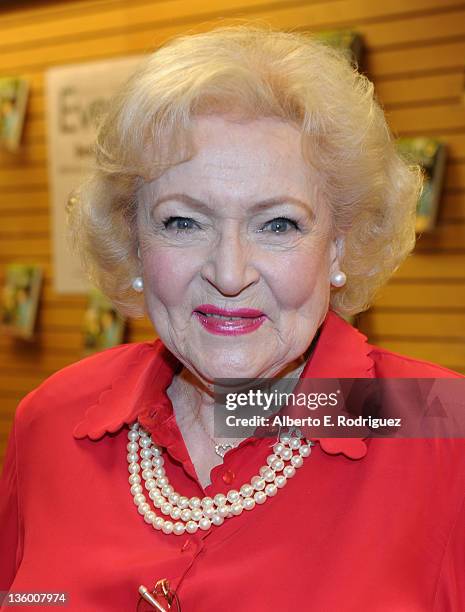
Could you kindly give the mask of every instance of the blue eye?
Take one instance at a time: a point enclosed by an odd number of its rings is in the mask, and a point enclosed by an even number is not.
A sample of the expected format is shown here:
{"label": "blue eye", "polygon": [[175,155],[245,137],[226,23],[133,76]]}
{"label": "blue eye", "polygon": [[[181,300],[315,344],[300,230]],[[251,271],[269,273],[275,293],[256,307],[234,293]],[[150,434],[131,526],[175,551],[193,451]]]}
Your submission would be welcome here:
{"label": "blue eye", "polygon": [[[298,224],[294,221],[285,217],[278,217],[266,223],[263,227],[264,227],[270,226],[271,232],[277,234],[282,234],[287,233],[290,226],[294,229],[299,229]],[[262,229],[259,231],[263,231],[263,228]]]}
{"label": "blue eye", "polygon": [[194,229],[197,224],[193,219],[189,218],[176,216],[172,216],[162,222],[166,230],[167,229],[172,228],[178,233],[188,232]]}

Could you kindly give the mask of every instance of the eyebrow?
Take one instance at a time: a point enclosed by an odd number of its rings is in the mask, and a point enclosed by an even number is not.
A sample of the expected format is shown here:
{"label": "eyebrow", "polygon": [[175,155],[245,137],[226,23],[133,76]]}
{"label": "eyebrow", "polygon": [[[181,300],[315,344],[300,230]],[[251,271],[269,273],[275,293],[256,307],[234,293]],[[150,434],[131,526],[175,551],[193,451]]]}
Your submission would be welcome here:
{"label": "eyebrow", "polygon": [[[290,203],[298,206],[302,208],[314,218],[315,214],[309,203],[294,197],[288,196],[280,196],[266,199],[255,203],[251,208],[253,212],[258,212],[262,210],[266,210],[275,206]],[[183,193],[171,193],[156,199],[153,205],[153,208],[166,201],[171,201],[175,200],[189,205],[201,211],[208,212],[212,210],[206,203],[198,199]]]}

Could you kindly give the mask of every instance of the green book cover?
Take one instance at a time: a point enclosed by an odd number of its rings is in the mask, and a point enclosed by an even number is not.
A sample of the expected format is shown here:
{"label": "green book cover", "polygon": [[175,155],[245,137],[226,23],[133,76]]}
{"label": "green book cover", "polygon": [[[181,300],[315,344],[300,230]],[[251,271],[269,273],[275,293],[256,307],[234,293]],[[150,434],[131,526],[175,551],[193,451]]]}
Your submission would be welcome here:
{"label": "green book cover", "polygon": [[400,138],[397,142],[398,151],[407,162],[418,164],[422,167],[424,174],[423,190],[417,205],[416,232],[418,233],[431,231],[436,225],[441,195],[444,181],[446,160],[446,149],[445,144],[434,138],[424,137],[414,137],[412,138]]}
{"label": "green book cover", "polygon": [[342,50],[353,64],[358,67],[362,61],[363,49],[363,41],[360,34],[353,30],[347,29],[342,30],[322,31],[314,33],[314,36],[318,39],[330,45],[338,48]]}
{"label": "green book cover", "polygon": [[33,339],[43,274],[42,270],[38,265],[16,264],[9,264],[6,269],[5,282],[2,290],[1,309],[1,326],[3,331],[10,335],[28,339]]}
{"label": "green book cover", "polygon": [[83,331],[84,355],[86,355],[113,347],[123,342],[125,326],[125,320],[117,311],[111,302],[97,288],[92,288],[88,294],[88,304],[84,316]]}
{"label": "green book cover", "polygon": [[21,139],[27,102],[28,92],[28,82],[24,79],[16,77],[4,77],[0,79],[0,146],[8,150],[13,151],[18,149]]}

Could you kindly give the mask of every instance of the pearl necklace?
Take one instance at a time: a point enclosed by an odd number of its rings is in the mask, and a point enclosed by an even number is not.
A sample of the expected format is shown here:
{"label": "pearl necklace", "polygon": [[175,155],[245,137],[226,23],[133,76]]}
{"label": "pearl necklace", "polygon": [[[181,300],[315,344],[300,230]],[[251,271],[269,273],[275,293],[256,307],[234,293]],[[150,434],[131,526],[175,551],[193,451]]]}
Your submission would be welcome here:
{"label": "pearl necklace", "polygon": [[[295,429],[280,434],[279,439],[273,446],[273,453],[266,458],[267,465],[261,467],[258,475],[253,476],[249,483],[243,484],[239,490],[232,489],[225,495],[220,493],[212,497],[185,497],[176,492],[166,476],[161,448],[153,443],[150,434],[135,422],[130,428],[128,435],[127,453],[130,489],[139,512],[147,523],[166,534],[181,535],[185,533],[194,534],[198,529],[205,530],[221,525],[225,519],[240,515],[245,510],[251,510],[258,504],[262,504],[286,485],[288,479],[295,475],[296,469],[303,465],[303,459],[310,456],[312,443],[303,438],[301,432]],[[141,483],[141,476],[145,483],[145,487],[153,504],[168,519],[156,515],[145,497]]]}

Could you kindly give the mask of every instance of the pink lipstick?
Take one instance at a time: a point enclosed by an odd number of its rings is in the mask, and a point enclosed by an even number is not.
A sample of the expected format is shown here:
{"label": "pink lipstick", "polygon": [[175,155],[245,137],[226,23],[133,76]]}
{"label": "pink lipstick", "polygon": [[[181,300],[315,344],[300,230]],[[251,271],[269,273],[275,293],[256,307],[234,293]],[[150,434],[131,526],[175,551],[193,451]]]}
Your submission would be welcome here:
{"label": "pink lipstick", "polygon": [[246,308],[234,309],[222,309],[210,304],[201,304],[193,312],[193,313],[205,329],[211,333],[219,335],[239,335],[253,332],[260,327],[267,317],[263,312],[255,309]]}

